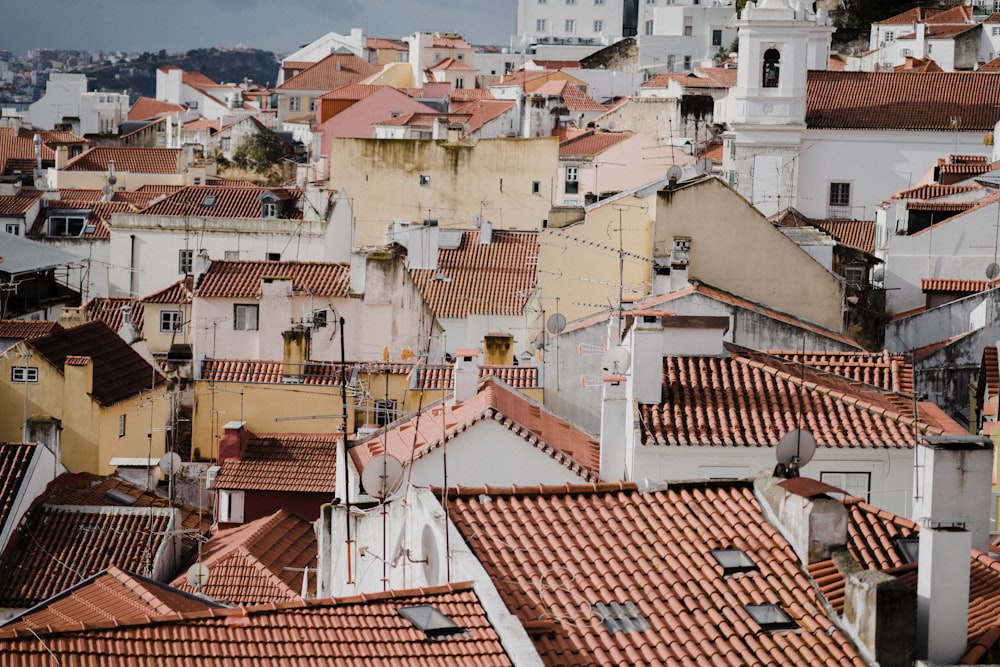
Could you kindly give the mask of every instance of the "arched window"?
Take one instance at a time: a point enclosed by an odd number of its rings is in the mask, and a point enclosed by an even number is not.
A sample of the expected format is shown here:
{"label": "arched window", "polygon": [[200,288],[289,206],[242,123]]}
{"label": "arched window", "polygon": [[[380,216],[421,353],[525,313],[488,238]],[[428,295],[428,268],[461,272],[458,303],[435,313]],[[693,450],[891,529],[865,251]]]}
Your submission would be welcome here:
{"label": "arched window", "polygon": [[780,54],[776,48],[770,48],[764,53],[763,64],[763,87],[768,88],[778,87],[780,68]]}

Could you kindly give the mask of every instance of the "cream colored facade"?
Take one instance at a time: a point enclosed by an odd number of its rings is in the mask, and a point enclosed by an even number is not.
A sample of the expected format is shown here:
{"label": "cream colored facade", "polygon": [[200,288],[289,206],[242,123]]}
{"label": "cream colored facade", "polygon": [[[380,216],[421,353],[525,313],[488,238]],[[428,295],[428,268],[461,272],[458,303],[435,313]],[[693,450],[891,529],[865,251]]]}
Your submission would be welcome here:
{"label": "cream colored facade", "polygon": [[[62,373],[22,341],[0,358],[0,441],[21,441],[24,421],[28,418],[45,415],[61,421],[61,461],[71,472],[89,472],[100,475],[111,474],[115,469],[108,464],[113,457],[158,458],[165,453],[166,434],[162,427],[167,423],[168,403],[163,387],[110,406],[102,406],[89,395],[93,385],[93,361],[81,365],[66,365]],[[13,381],[16,367],[35,370],[29,374],[38,380],[25,382]]]}
{"label": "cream colored facade", "polygon": [[447,140],[423,140],[333,139],[330,152],[330,188],[345,191],[351,202],[355,218],[354,247],[387,244],[393,221],[437,220],[441,227],[469,228],[481,217],[492,222],[496,230],[534,230],[542,228],[553,202],[558,164],[558,138],[459,140],[452,137]]}
{"label": "cream colored facade", "polygon": [[[556,221],[541,233],[539,268],[542,302],[547,314],[557,311],[571,321],[603,309],[617,307],[620,287],[624,299],[683,288],[691,279],[768,306],[836,332],[842,332],[845,283],[782,234],[745,199],[719,179],[705,175],[671,188],[667,182],[601,201],[585,209],[562,209],[562,214],[579,219],[567,225]],[[675,243],[686,249],[686,268],[672,268],[672,275],[655,275],[654,267],[672,267]]]}

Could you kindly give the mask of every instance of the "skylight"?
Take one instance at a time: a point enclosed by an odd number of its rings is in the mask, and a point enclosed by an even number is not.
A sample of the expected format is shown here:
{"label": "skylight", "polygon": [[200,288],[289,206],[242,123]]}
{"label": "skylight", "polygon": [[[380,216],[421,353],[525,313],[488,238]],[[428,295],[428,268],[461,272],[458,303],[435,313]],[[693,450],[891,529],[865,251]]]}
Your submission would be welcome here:
{"label": "skylight", "polygon": [[466,628],[459,626],[432,605],[418,605],[416,606],[398,608],[398,613],[409,621],[418,629],[425,633],[429,639],[465,632]]}
{"label": "skylight", "polygon": [[756,605],[745,605],[745,609],[764,631],[772,631],[798,628],[798,624],[782,609],[779,606],[771,604],[760,604]]}
{"label": "skylight", "polygon": [[758,568],[755,563],[749,558],[745,552],[739,549],[727,548],[725,549],[714,549],[710,551],[711,554],[719,564],[723,567],[724,575],[728,575],[743,572],[756,571]]}
{"label": "skylight", "polygon": [[906,538],[898,537],[894,539],[895,545],[902,559],[907,563],[915,563],[919,562],[919,537],[910,537]]}
{"label": "skylight", "polygon": [[216,200],[216,195],[212,194],[208,194],[210,195],[206,195],[202,203],[202,207],[209,207],[213,206]]}
{"label": "skylight", "polygon": [[623,603],[613,602],[607,604],[599,603],[592,605],[592,610],[601,620],[603,626],[612,634],[618,631],[628,632],[633,631],[644,631],[650,627],[648,621],[632,602]]}

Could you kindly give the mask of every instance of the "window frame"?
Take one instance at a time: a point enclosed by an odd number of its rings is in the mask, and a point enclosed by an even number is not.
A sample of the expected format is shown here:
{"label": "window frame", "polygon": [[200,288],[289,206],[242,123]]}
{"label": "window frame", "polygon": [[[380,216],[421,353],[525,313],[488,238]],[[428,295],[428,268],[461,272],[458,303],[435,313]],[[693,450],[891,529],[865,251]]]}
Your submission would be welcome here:
{"label": "window frame", "polygon": [[11,366],[11,381],[15,383],[38,383],[38,367],[21,365],[23,366]]}
{"label": "window frame", "polygon": [[564,32],[567,34],[575,34],[576,23],[576,19],[565,19],[564,28]]}
{"label": "window frame", "polygon": [[[872,473],[867,471],[835,470],[825,470],[820,472],[819,480],[844,491],[851,497],[856,497],[863,498],[865,502],[870,502],[871,492],[871,483]],[[857,495],[851,489],[857,489],[861,486],[857,483],[848,483],[851,477],[864,478],[866,490],[864,495]],[[841,475],[844,481],[840,482],[835,477],[839,478]]]}
{"label": "window frame", "polygon": [[[259,331],[259,304],[253,304],[237,303],[233,305],[234,310],[233,327],[235,331]],[[253,312],[252,321],[248,315]]]}
{"label": "window frame", "polygon": [[178,252],[178,273],[184,276],[193,275],[193,267],[194,253],[193,249],[180,249]]}
{"label": "window frame", "polygon": [[828,183],[827,196],[827,215],[836,218],[850,218],[851,204],[853,185],[851,181],[831,181]]}
{"label": "window frame", "polygon": [[183,311],[178,309],[162,309],[158,311],[158,332],[162,334],[171,334],[180,331],[184,324],[183,319]]}
{"label": "window frame", "polygon": [[118,433],[118,437],[121,438],[125,437],[126,433],[126,414],[119,414]]}

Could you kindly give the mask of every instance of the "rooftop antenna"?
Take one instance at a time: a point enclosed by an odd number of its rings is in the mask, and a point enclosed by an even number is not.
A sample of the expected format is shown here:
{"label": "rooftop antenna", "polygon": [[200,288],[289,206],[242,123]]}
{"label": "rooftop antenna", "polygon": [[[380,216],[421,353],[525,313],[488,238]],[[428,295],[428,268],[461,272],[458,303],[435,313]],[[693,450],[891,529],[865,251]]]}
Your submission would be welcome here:
{"label": "rooftop antenna", "polygon": [[782,437],[777,444],[776,449],[777,464],[773,476],[789,478],[798,477],[801,467],[809,463],[814,455],[817,443],[811,432],[802,428],[804,389],[805,361],[805,339],[803,335],[800,363],[800,380],[798,390],[799,397],[798,408],[798,427],[791,430]]}

